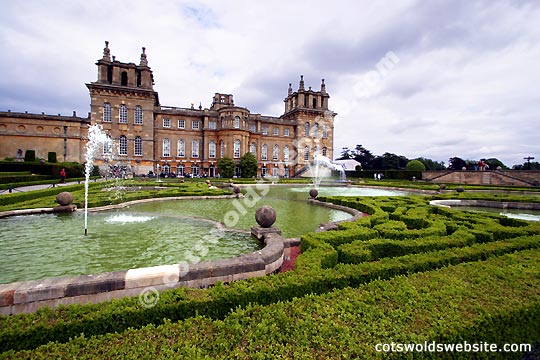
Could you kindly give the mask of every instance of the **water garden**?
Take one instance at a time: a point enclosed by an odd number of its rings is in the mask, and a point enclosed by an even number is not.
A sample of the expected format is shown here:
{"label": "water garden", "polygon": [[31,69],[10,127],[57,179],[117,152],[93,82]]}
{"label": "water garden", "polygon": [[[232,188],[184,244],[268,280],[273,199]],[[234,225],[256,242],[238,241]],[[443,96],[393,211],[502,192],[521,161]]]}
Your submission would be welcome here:
{"label": "water garden", "polygon": [[[3,284],[34,279],[36,267],[40,276],[51,277],[160,265],[190,260],[180,256],[198,245],[192,243],[213,229],[219,229],[219,241],[206,252],[211,260],[260,250],[262,245],[249,236],[249,228],[255,224],[255,210],[264,205],[271,205],[277,212],[276,226],[285,238],[299,238],[301,251],[291,271],[198,288],[181,287],[162,290],[154,306],[144,306],[137,294],[110,301],[38,309],[31,313],[0,317],[0,358],[95,358],[132,357],[239,359],[276,358],[316,359],[404,357],[413,358],[471,358],[471,353],[414,352],[386,353],[382,344],[429,344],[482,343],[531,345],[506,351],[473,353],[478,358],[520,358],[534,350],[540,333],[540,223],[534,209],[515,217],[453,206],[434,205],[432,201],[490,201],[503,204],[540,204],[540,194],[536,188],[525,189],[447,185],[445,191],[437,184],[403,181],[353,181],[352,186],[320,187],[317,200],[361,211],[366,215],[349,222],[349,213],[308,203],[310,184],[301,180],[274,184],[238,179],[233,186],[212,181],[212,189],[204,180],[151,182],[89,182],[88,234],[84,235],[82,213],[26,215],[0,219]],[[53,207],[59,192],[69,191],[77,208],[85,207],[84,185],[79,184],[22,193],[5,194],[0,197],[0,211]],[[320,224],[338,221],[335,230],[317,231]],[[2,292],[1,303],[9,302],[9,292]],[[155,198],[161,201],[129,202]],[[91,211],[106,205],[106,211]],[[236,186],[244,197],[236,197]],[[65,263],[67,269],[57,270]]]}

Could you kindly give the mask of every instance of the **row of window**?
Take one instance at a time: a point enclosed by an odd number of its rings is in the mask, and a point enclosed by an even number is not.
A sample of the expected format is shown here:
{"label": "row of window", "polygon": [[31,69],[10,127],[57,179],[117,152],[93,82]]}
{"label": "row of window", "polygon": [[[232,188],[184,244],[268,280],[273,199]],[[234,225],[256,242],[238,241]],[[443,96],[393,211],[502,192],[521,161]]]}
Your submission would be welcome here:
{"label": "row of window", "polygon": [[[196,130],[200,130],[200,124],[199,120],[191,120],[191,129]],[[163,118],[163,128],[171,128],[171,118]],[[182,119],[179,119],[177,125],[178,129],[186,129],[186,121]],[[214,120],[210,120],[208,123],[208,128],[212,130],[217,129],[217,122]],[[268,135],[268,126],[262,126],[261,131],[262,135]],[[249,132],[256,132],[256,124],[249,124]],[[283,136],[290,136],[290,128],[283,128]],[[272,134],[274,136],[279,136],[279,128],[274,126]],[[238,119],[234,124],[234,128],[239,128],[239,117],[235,117]],[[222,119],[222,128],[225,128],[225,121],[226,120]]]}
{"label": "row of window", "polygon": [[[122,135],[118,141],[118,154],[124,156],[128,156],[128,144],[127,137]],[[143,156],[142,138],[138,136],[134,140],[134,156]],[[171,141],[166,137],[163,141],[162,153],[164,157],[171,157]],[[186,157],[186,145],[183,139],[177,140],[177,157]],[[200,145],[199,140],[193,140],[191,148],[191,158],[198,158]],[[241,141],[237,139],[233,144],[233,158],[240,158],[241,154]],[[113,141],[109,136],[109,140],[104,143],[103,152],[105,155],[112,154]],[[209,158],[216,158],[216,144],[213,140],[209,142],[208,155]],[[272,150],[272,160],[277,161],[280,157],[280,150],[279,145],[275,144]],[[261,160],[268,160],[268,145],[264,143],[261,147]],[[283,149],[283,161],[290,161],[290,149],[287,144]],[[257,156],[257,143],[251,143],[250,147],[250,151],[253,155]],[[305,145],[304,152],[304,160],[308,161],[310,154],[310,148]],[[224,156],[225,149],[223,141],[220,141],[220,157]],[[323,147],[321,152],[323,156],[327,156],[327,148]],[[315,157],[319,152],[319,147],[314,147],[313,152]]]}
{"label": "row of window", "polygon": [[[304,136],[306,137],[320,138],[319,132],[320,127],[318,123],[314,123],[312,127],[311,126],[309,122],[305,122]],[[322,138],[328,138],[328,128],[326,124],[322,124]]]}
{"label": "row of window", "polygon": [[[128,113],[127,106],[122,103],[119,107],[119,123],[128,124]],[[137,125],[143,125],[143,111],[141,106],[137,105],[134,111],[134,117],[133,122]],[[105,103],[103,110],[103,122],[112,122],[112,107],[110,103]]]}
{"label": "row of window", "polygon": [[[182,164],[178,164],[176,168],[176,176],[185,176],[188,169],[190,170],[190,174],[195,177],[200,175],[200,167],[196,165],[192,165],[189,168]],[[284,169],[280,169],[274,166],[271,170],[273,176],[282,176],[288,178],[289,176],[289,169],[286,165]],[[162,172],[166,174],[171,174],[171,165],[166,164],[161,167]],[[216,169],[213,165],[208,168],[210,177],[214,177],[216,174]],[[268,176],[268,168],[265,164],[261,168],[261,176]],[[235,173],[237,176],[241,176],[241,169],[237,166],[235,169]]]}

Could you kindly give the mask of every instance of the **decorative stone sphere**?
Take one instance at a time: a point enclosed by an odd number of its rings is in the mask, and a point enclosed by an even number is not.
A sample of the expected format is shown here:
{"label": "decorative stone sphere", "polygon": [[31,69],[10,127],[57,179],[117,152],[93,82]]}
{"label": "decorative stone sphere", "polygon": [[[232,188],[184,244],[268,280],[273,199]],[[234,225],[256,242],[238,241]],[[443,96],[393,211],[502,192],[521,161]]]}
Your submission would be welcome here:
{"label": "decorative stone sphere", "polygon": [[257,210],[255,216],[257,222],[261,227],[265,228],[269,228],[273,225],[276,220],[276,212],[271,206],[265,205],[264,205]]}
{"label": "decorative stone sphere", "polygon": [[71,204],[73,200],[73,195],[69,192],[62,192],[57,195],[56,200],[57,203],[63,206],[66,206]]}
{"label": "decorative stone sphere", "polygon": [[464,192],[464,189],[462,187],[458,187],[454,190],[459,193]]}
{"label": "decorative stone sphere", "polygon": [[311,189],[309,192],[310,197],[313,199],[315,199],[318,195],[318,190],[316,189]]}
{"label": "decorative stone sphere", "polygon": [[442,184],[439,186],[440,190],[445,190],[446,189],[446,185],[444,184]]}
{"label": "decorative stone sphere", "polygon": [[210,184],[210,180],[207,179],[205,182],[207,183],[205,184]]}
{"label": "decorative stone sphere", "polygon": [[235,194],[239,194],[241,191],[240,187],[236,186],[233,188],[234,195]]}

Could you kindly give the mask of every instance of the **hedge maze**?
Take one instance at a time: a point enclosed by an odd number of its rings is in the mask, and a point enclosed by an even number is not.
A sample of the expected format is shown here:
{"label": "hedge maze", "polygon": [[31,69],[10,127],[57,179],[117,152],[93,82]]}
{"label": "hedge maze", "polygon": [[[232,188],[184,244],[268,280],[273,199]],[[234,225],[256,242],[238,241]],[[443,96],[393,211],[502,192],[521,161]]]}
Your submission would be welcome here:
{"label": "hedge maze", "polygon": [[19,359],[52,358],[100,358],[104,357],[218,359],[290,359],[449,358],[523,358],[524,351],[510,352],[444,353],[424,352],[387,353],[377,352],[375,346],[382,343],[480,343],[525,343],[533,345],[540,337],[540,224],[496,215],[469,212],[430,206],[431,197],[327,197],[318,199],[358,209],[370,215],[353,222],[341,223],[337,231],[306,233],[301,239],[302,250],[294,271],[202,289],[173,289],[162,293],[158,304],[152,308],[143,308],[135,297],[100,304],[44,309],[36,313],[0,318],[0,358]]}

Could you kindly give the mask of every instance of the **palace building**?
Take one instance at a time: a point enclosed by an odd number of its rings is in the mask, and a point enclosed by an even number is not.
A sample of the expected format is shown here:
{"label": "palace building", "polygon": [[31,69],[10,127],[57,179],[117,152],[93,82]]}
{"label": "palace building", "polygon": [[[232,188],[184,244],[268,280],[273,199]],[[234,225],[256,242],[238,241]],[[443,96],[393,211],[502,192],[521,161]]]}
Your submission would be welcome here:
{"label": "palace building", "polygon": [[[68,116],[6,112],[0,112],[0,158],[13,157],[18,150],[35,150],[37,158],[47,158],[47,152],[56,152],[59,161],[69,161],[84,162],[84,149],[90,124],[100,124],[117,146],[113,161],[126,166],[136,175],[146,174],[150,171],[176,174],[180,176],[218,176],[217,163],[220,158],[228,157],[239,163],[241,156],[248,152],[253,153],[259,162],[257,176],[270,176],[291,177],[308,165],[317,154],[333,159],[334,112],[328,109],[329,98],[323,78],[319,90],[306,89],[301,75],[298,89],[294,91],[290,83],[284,103],[284,114],[278,117],[268,116],[250,112],[247,108],[235,105],[232,94],[215,93],[208,109],[202,106],[186,108],[160,105],[158,93],[153,89],[155,81],[143,46],[139,64],[118,62],[110,53],[109,45],[106,41],[102,58],[97,61],[98,74],[97,81],[86,84],[90,94],[90,112],[87,118]],[[109,163],[109,149],[105,146],[96,157],[95,163],[104,169]],[[241,169],[237,166],[236,175],[241,176]]]}

